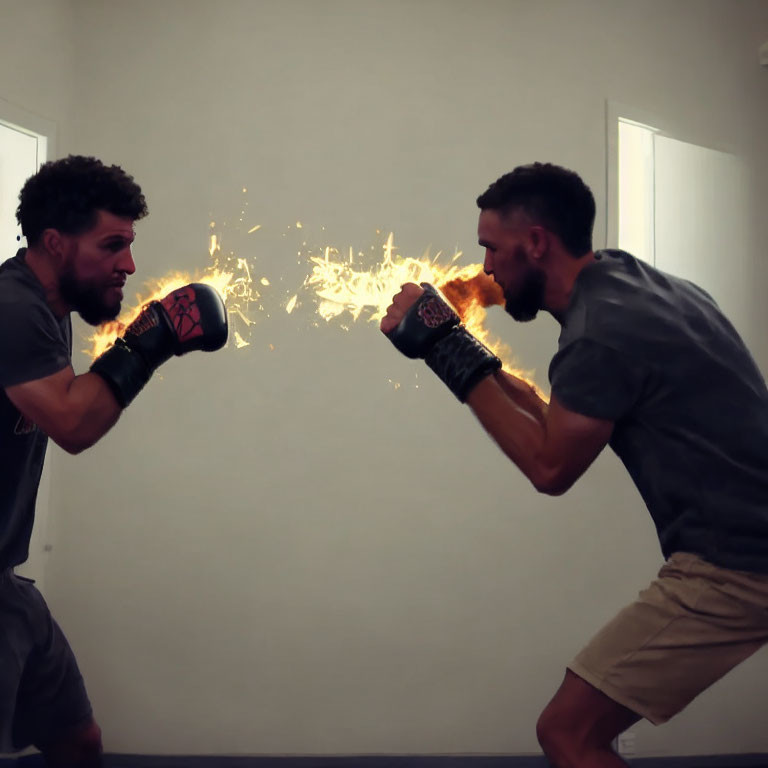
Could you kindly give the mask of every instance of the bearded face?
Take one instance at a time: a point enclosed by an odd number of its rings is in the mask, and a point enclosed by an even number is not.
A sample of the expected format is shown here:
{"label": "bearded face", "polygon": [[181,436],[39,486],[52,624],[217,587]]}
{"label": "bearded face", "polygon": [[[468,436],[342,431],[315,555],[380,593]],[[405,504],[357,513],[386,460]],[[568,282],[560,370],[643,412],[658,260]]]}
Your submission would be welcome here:
{"label": "bearded face", "polygon": [[506,310],[515,320],[523,322],[533,320],[544,306],[547,275],[538,262],[531,237],[531,223],[524,214],[503,216],[496,210],[482,210],[478,224],[478,242],[486,251],[484,263],[485,272],[493,277],[504,293]]}
{"label": "bearded face", "polygon": [[544,271],[539,268],[528,267],[524,273],[519,286],[514,289],[505,289],[505,309],[516,321],[525,322],[532,321],[543,307],[546,278]]}
{"label": "bearded face", "polygon": [[136,270],[130,250],[134,237],[132,220],[99,210],[96,226],[78,235],[64,235],[59,270],[59,290],[61,297],[72,310],[78,312],[85,322],[95,326],[114,319],[120,312],[126,278]]}
{"label": "bearded face", "polygon": [[117,317],[121,309],[122,291],[117,292],[115,283],[106,283],[102,280],[78,278],[74,268],[70,263],[64,269],[60,277],[60,290],[62,298],[79,314],[86,323],[96,326]]}

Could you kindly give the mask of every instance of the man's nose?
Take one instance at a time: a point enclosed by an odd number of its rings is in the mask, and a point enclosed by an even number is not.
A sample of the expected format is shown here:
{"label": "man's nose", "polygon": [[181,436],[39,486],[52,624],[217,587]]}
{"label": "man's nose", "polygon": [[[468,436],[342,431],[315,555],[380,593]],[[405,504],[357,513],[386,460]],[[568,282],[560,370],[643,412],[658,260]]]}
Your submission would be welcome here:
{"label": "man's nose", "polygon": [[131,250],[127,248],[122,255],[118,265],[119,271],[125,272],[127,274],[132,275],[136,269]]}
{"label": "man's nose", "polygon": [[486,249],[486,254],[484,260],[483,266],[485,274],[491,275],[493,271],[492,256],[490,251]]}

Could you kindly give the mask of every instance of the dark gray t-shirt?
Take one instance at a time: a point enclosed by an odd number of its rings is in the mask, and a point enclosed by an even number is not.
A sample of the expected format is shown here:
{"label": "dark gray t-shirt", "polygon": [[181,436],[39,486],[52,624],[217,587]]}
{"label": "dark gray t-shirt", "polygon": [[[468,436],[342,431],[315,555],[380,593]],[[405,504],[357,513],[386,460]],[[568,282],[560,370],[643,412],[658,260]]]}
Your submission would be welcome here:
{"label": "dark gray t-shirt", "polygon": [[71,363],[71,323],[69,315],[58,321],[45,301],[44,289],[24,261],[25,249],[21,249],[15,257],[0,265],[0,570],[14,566],[26,561],[34,517],[35,504],[48,438],[32,423],[21,415],[5,394],[5,388],[54,374]]}
{"label": "dark gray t-shirt", "polygon": [[552,392],[567,409],[586,415],[616,422],[610,444],[628,470],[652,515],[665,557],[676,551],[695,552],[714,564],[733,569],[768,573],[768,393],[763,377],[738,334],[708,294],[690,282],[665,274],[622,251],[598,251],[599,260],[579,273],[562,325],[558,350],[548,370]]}

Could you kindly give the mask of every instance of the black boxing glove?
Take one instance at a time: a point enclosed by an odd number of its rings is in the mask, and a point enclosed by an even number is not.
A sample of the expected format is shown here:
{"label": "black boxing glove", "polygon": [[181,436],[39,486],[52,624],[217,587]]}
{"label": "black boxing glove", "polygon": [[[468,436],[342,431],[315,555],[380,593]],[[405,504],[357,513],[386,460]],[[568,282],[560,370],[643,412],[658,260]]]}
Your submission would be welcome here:
{"label": "black boxing glove", "polygon": [[126,407],[142,389],[156,369],[173,355],[179,356],[193,350],[216,351],[225,345],[228,334],[227,313],[222,298],[213,287],[201,283],[193,283],[173,291],[160,301],[154,301],[147,304],[121,337],[92,363],[90,370],[106,380],[121,407]]}
{"label": "black boxing glove", "polygon": [[467,396],[484,377],[501,368],[501,360],[476,338],[466,330],[458,315],[433,286],[422,282],[423,293],[404,315],[401,321],[388,335],[395,347],[408,357],[423,359],[463,404]]}
{"label": "black boxing glove", "polygon": [[388,337],[397,349],[410,358],[424,358],[434,345],[448,334],[456,326],[460,324],[460,318],[433,286],[427,283],[422,283],[423,293],[405,314],[399,325],[389,332]]}

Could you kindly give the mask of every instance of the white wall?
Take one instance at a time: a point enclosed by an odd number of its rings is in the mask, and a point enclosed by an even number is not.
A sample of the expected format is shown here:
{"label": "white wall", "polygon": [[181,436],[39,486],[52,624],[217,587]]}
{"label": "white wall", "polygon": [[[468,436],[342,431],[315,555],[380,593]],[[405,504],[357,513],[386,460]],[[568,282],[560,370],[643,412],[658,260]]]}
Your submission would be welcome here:
{"label": "white wall", "polygon": [[73,104],[74,35],[71,0],[1,0],[0,5],[0,47],[2,58],[0,74],[0,110],[7,108],[16,116],[22,111],[54,123],[60,128],[58,136],[64,148],[67,140],[67,124]]}
{"label": "white wall", "polygon": [[[306,312],[260,319],[249,348],[170,361],[101,444],[77,458],[58,456],[54,503],[55,543],[47,576],[49,598],[78,655],[110,751],[161,753],[537,753],[534,721],[560,681],[565,664],[595,630],[652,578],[661,561],[649,517],[619,463],[608,454],[562,499],[540,498],[427,370],[398,356],[372,326],[313,328]],[[605,99],[669,116],[702,143],[735,152],[765,168],[768,74],[757,66],[757,48],[768,35],[768,3],[744,0],[498,2],[469,0],[248,2],[74,0],[71,22],[76,54],[68,151],[91,153],[124,165],[144,187],[153,213],[138,226],[137,262],[144,277],[205,266],[209,222],[227,220],[229,243],[255,260],[268,278],[290,286],[300,275],[290,224],[301,219],[306,237],[362,248],[373,241],[375,229],[394,230],[403,253],[459,247],[477,262],[475,197],[495,178],[522,161],[550,160],[579,170],[605,210]],[[768,653],[760,653],[665,728],[638,728],[640,755],[768,751],[762,713]],[[543,385],[558,329],[548,317],[517,327],[497,312],[492,321]],[[248,238],[234,230],[244,204],[259,233]],[[764,286],[765,268],[756,254],[742,254]],[[766,187],[757,174],[755,213],[764,208]],[[755,231],[765,243],[765,222],[755,214]],[[601,215],[594,242],[604,243],[605,221]],[[756,323],[766,323],[762,302],[755,301]],[[768,348],[755,350],[765,370]]]}

